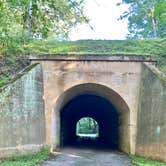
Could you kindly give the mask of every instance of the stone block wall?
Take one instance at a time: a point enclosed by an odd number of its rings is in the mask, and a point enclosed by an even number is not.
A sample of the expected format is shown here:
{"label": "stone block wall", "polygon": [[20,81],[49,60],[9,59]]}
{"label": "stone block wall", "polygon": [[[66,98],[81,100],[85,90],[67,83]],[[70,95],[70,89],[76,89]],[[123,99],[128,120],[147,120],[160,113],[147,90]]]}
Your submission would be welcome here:
{"label": "stone block wall", "polygon": [[42,98],[43,96],[43,83],[42,70],[40,65],[32,65],[25,70],[13,83],[11,83],[1,90],[0,95],[0,157],[4,157],[37,151],[45,144],[45,124],[44,103]]}
{"label": "stone block wall", "polygon": [[152,158],[162,160],[166,162],[166,86],[165,82],[160,79],[160,75],[155,71],[148,65],[144,63],[142,71],[142,80],[140,92],[140,99],[137,124],[138,126],[137,131],[136,150],[136,154],[140,156],[143,156]]}

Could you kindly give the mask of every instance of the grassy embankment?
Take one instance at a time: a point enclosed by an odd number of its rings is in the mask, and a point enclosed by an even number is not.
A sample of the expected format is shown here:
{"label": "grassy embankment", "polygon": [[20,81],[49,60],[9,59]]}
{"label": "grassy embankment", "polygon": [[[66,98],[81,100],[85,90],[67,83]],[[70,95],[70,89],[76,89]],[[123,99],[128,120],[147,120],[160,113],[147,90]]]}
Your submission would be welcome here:
{"label": "grassy embankment", "polygon": [[158,39],[152,40],[147,40],[93,40],[85,40],[73,42],[63,41],[65,42],[58,42],[54,40],[46,40],[48,41],[40,40],[29,40],[23,44],[17,44],[21,42],[16,42],[11,46],[9,46],[5,51],[5,55],[0,49],[0,57],[1,61],[0,66],[0,87],[6,84],[17,72],[28,64],[27,58],[29,57],[25,55],[36,54],[124,54],[129,55],[150,56],[155,58],[158,62],[158,67],[162,72],[166,73],[166,39]]}

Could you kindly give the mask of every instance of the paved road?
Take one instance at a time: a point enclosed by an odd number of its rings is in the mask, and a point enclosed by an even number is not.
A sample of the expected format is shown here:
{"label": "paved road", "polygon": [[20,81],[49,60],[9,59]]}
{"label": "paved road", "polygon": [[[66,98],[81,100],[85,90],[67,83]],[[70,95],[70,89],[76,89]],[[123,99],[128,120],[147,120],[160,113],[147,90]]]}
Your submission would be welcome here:
{"label": "paved road", "polygon": [[103,150],[99,150],[75,148],[67,148],[63,149],[59,152],[54,152],[54,153],[47,161],[46,160],[42,166],[132,166],[132,165],[128,156],[123,153],[117,151]]}

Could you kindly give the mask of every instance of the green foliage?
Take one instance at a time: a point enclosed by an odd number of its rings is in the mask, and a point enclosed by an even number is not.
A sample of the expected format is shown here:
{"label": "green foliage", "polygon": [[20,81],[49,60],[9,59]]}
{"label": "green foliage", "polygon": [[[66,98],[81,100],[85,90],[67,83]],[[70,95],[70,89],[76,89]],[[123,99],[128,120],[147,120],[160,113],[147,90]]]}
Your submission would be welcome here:
{"label": "green foliage", "polygon": [[3,10],[2,14],[6,12],[8,13],[5,16],[8,14],[9,20],[10,21],[14,20],[12,23],[12,25],[21,30],[22,30],[23,34],[27,31],[30,36],[38,35],[42,35],[42,37],[47,37],[47,36],[50,31],[55,33],[56,34],[66,34],[70,28],[80,23],[87,21],[87,19],[85,16],[83,12],[84,6],[84,1],[82,0],[46,0],[48,1],[42,0],[29,0],[15,1],[17,0],[9,1],[3,0],[1,1],[1,5],[0,7],[5,10]]}
{"label": "green foliage", "polygon": [[7,45],[10,45],[12,40],[10,34],[11,34],[12,24],[14,24],[13,17],[13,16],[10,12],[10,8],[8,6],[6,1],[5,0],[1,0],[0,3],[0,23],[1,21],[0,28],[0,46],[1,54],[3,54],[4,56],[7,47],[9,46]]}
{"label": "green foliage", "polygon": [[123,15],[119,19],[128,18],[129,23],[128,24],[129,33],[128,36],[130,38],[150,38],[159,37],[163,38],[166,37],[166,9],[165,11],[166,5],[166,0],[139,0],[141,1],[135,0],[122,0],[122,2],[130,5],[129,10],[123,13]]}
{"label": "green foliage", "polygon": [[9,1],[5,0],[1,0],[0,3],[0,56],[1,60],[0,65],[0,69],[4,71],[0,71],[0,87],[10,80],[11,76],[17,72],[21,67],[18,66],[24,67],[25,65],[20,64],[21,59],[26,58],[19,55],[30,53],[31,46],[37,45],[37,41],[39,45],[40,45],[40,40],[36,41],[34,38],[41,38],[44,40],[48,35],[53,36],[57,39],[62,39],[66,38],[68,33],[70,29],[78,24],[85,22],[88,22],[88,20],[85,16],[84,11],[84,0],[46,0],[48,1],[42,0],[23,0],[19,1],[15,0]]}
{"label": "green foliage", "polygon": [[0,76],[0,87],[4,86],[5,84],[11,80],[11,76],[9,75],[4,75]]}
{"label": "green foliage", "polygon": [[98,124],[94,119],[88,117],[80,119],[77,123],[76,131],[77,135],[80,134],[98,134],[99,130],[98,132],[99,129]]}
{"label": "green foliage", "polygon": [[72,42],[70,41],[58,42],[54,40],[39,41],[35,41],[26,45],[22,53],[23,54],[120,54],[133,55],[146,56],[150,56],[156,58],[158,62],[158,66],[162,71],[166,73],[165,71],[166,61],[166,39],[151,39],[137,40],[129,39],[127,40],[83,40]]}
{"label": "green foliage", "polygon": [[166,166],[166,164],[159,161],[154,160],[146,158],[134,156],[135,155],[130,155],[130,157],[132,161],[133,164],[137,166]]}
{"label": "green foliage", "polygon": [[[15,0],[10,1],[4,0],[0,0],[0,23],[1,21],[0,28],[0,52],[2,55],[6,55],[6,50],[10,50],[13,46],[16,50],[17,42],[22,46],[17,49],[22,49],[26,41],[27,36],[30,36],[32,38],[46,38],[50,35],[55,37],[58,39],[62,39],[67,38],[68,33],[70,29],[78,24],[86,22],[88,23],[88,19],[85,17],[84,10],[84,0],[46,0],[48,1],[42,0],[23,0],[19,1]],[[19,41],[18,38],[19,35]]]}
{"label": "green foliage", "polygon": [[[135,40],[131,39],[125,40],[89,40],[71,41],[67,41],[59,42],[55,39],[43,40],[37,39],[33,39],[27,36],[25,39],[24,45],[20,44],[19,40],[20,42],[22,39],[20,35],[15,38],[15,42],[6,49],[6,55],[1,57],[5,59],[4,63],[3,61],[5,67],[8,69],[7,72],[0,74],[0,86],[4,85],[8,82],[8,78],[11,78],[10,74],[11,76],[18,71],[18,68],[21,69],[26,66],[26,64],[22,64],[25,59],[30,55],[43,54],[100,54],[122,54],[129,55],[146,56],[150,56],[156,58],[158,62],[158,68],[166,74],[166,39],[153,39]],[[1,54],[2,49],[0,53]]]}
{"label": "green foliage", "polygon": [[4,159],[1,161],[0,159],[0,166],[34,166],[38,164],[40,164],[45,160],[47,159],[50,153],[50,152],[49,148],[44,148],[38,153],[26,155],[15,157]]}
{"label": "green foliage", "polygon": [[[147,55],[152,56],[161,57],[165,58],[166,50],[166,39],[157,39],[153,40],[149,39],[141,40],[135,40],[129,39],[127,40],[89,40],[71,41],[67,41],[59,42],[55,40],[34,40],[25,44],[23,50],[18,50],[17,52],[13,50],[14,53],[17,54],[27,55],[30,54],[121,54],[132,55],[130,54],[139,55]],[[7,50],[11,53],[12,50]]]}

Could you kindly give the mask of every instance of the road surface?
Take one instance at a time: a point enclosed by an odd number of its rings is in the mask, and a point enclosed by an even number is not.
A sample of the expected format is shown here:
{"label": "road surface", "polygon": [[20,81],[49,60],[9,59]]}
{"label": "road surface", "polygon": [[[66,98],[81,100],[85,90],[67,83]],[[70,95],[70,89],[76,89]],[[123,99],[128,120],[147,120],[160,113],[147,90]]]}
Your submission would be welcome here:
{"label": "road surface", "polygon": [[64,149],[63,149],[59,152],[54,152],[52,156],[50,156],[50,158],[41,165],[44,166],[132,166],[131,162],[128,156],[125,154],[121,152],[117,151],[106,150],[100,149],[96,149],[78,148],[66,148]]}

